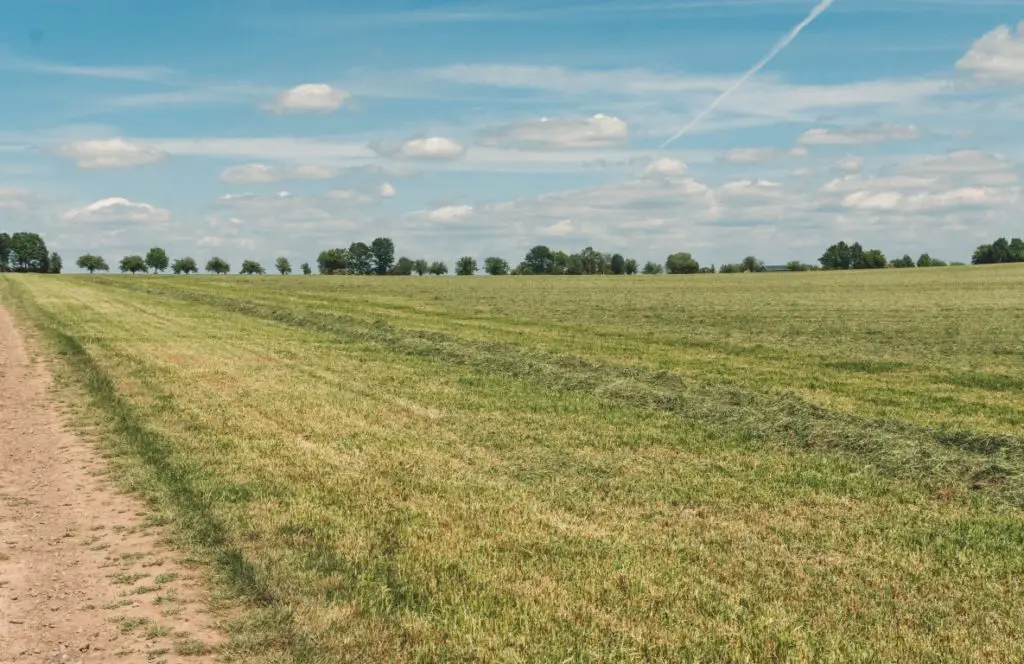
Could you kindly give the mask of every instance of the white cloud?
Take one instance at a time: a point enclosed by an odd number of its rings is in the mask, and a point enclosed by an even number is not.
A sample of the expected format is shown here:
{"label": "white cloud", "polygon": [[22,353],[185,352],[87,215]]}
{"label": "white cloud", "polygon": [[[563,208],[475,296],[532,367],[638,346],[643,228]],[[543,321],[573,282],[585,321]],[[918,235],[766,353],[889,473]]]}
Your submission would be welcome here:
{"label": "white cloud", "polygon": [[859,157],[851,155],[847,156],[834,162],[833,168],[840,171],[849,172],[859,172],[863,166],[863,159]]}
{"label": "white cloud", "polygon": [[312,180],[324,180],[331,179],[337,176],[337,171],[332,168],[324,166],[312,164],[298,165],[289,171],[288,176],[293,179]]}
{"label": "white cloud", "polygon": [[885,191],[881,192],[861,191],[849,194],[842,201],[843,207],[865,210],[900,210],[912,212],[920,212],[962,207],[984,207],[1009,204],[1019,199],[1019,191],[1002,189],[979,187],[964,187],[944,191],[924,192],[913,194],[907,194],[897,191]]}
{"label": "white cloud", "polygon": [[121,138],[114,139],[73,141],[62,145],[57,150],[60,155],[74,160],[80,168],[91,169],[120,168],[150,164],[161,160],[167,155],[164,151],[153,145],[127,141]]}
{"label": "white cloud", "polygon": [[451,159],[461,157],[466,150],[459,142],[443,137],[430,137],[407,141],[401,148],[400,152],[403,156],[411,158],[436,159]]}
{"label": "white cloud", "polygon": [[346,91],[334,88],[328,84],[318,83],[300,85],[280,93],[269,109],[279,114],[290,113],[328,113],[336,111],[344,105],[352,96]]}
{"label": "white cloud", "polygon": [[168,210],[156,207],[146,203],[136,203],[124,198],[114,197],[100,200],[86,206],[70,210],[63,214],[63,218],[68,221],[93,222],[125,221],[140,222],[161,222],[170,220],[170,214]]}
{"label": "white cloud", "polygon": [[378,190],[378,194],[380,198],[392,198],[397,195],[397,191],[395,187],[390,183],[385,182],[379,186]]}
{"label": "white cloud", "polygon": [[486,132],[480,138],[479,143],[487,145],[501,145],[540,149],[571,149],[605,147],[618,144],[627,140],[629,135],[628,124],[617,117],[601,114],[597,114],[587,118],[542,118],[538,120],[510,125]]}
{"label": "white cloud", "polygon": [[23,211],[29,208],[31,203],[36,197],[29,189],[0,187],[0,210],[9,211]]}
{"label": "white cloud", "polygon": [[473,214],[473,207],[468,205],[448,205],[430,211],[425,214],[426,218],[432,221],[441,222],[450,222],[465,219]]}
{"label": "white cloud", "polygon": [[817,128],[806,131],[799,139],[799,143],[806,145],[850,145],[876,143],[889,141],[912,140],[920,137],[920,130],[914,125],[882,125],[861,129],[852,129],[846,130]]}
{"label": "white cloud", "polygon": [[650,176],[655,176],[672,177],[685,175],[687,168],[684,162],[671,158],[663,157],[654,160],[644,168],[644,174]]}
{"label": "white cloud", "polygon": [[252,183],[273,182],[279,180],[280,176],[277,170],[273,167],[268,165],[256,163],[233,166],[226,169],[220,174],[220,179],[225,182],[234,183]]}
{"label": "white cloud", "polygon": [[369,203],[373,201],[371,197],[354,190],[332,190],[327,193],[326,197],[332,201],[347,202],[363,204]]}
{"label": "white cloud", "polygon": [[773,148],[741,148],[729,150],[723,157],[724,161],[731,163],[751,164],[764,162],[785,157],[799,157],[806,156],[808,152],[806,148],[796,147],[788,150]]}
{"label": "white cloud", "polygon": [[877,191],[893,189],[925,189],[934,187],[938,185],[938,180],[933,177],[923,177],[915,175],[895,175],[884,177],[863,177],[859,175],[853,175],[834,179],[821,186],[820,191],[824,193],[845,193],[865,191]]}
{"label": "white cloud", "polygon": [[716,190],[716,194],[723,197],[776,197],[783,194],[780,183],[764,180],[755,179],[730,182],[723,185]]}
{"label": "white cloud", "polygon": [[1002,25],[978,39],[969,50],[956,64],[957,69],[970,72],[975,78],[996,82],[1024,83],[1024,20],[1018,24],[1015,34],[1010,25]]}
{"label": "white cloud", "polygon": [[538,228],[536,232],[538,236],[547,237],[563,237],[578,234],[581,230],[578,225],[570,219],[564,219],[549,225]]}

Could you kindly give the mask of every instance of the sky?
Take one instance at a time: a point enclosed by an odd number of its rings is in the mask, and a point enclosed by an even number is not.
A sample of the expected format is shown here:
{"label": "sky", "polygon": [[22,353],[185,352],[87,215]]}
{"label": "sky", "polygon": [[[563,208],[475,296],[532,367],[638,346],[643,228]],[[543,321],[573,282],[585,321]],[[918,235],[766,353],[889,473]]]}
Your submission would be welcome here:
{"label": "sky", "polygon": [[38,231],[69,267],[80,253],[99,253],[113,266],[121,256],[163,246],[172,257],[255,259],[269,267],[277,256],[314,263],[319,251],[385,235],[394,239],[398,255],[452,262],[460,256],[502,256],[515,265],[536,243],[571,252],[587,247],[661,263],[670,252],[687,251],[703,264],[735,262],[752,253],[770,264],[814,260],[838,239],[882,249],[889,258],[926,252],[946,260],[968,260],[975,246],[1001,236],[1024,236],[1024,198],[1019,177],[1024,154],[1024,0],[836,0],[770,62],[677,141],[662,147],[759,61],[819,3],[815,0],[490,0],[486,2],[271,0],[140,2],[136,0],[0,0],[0,231]]}

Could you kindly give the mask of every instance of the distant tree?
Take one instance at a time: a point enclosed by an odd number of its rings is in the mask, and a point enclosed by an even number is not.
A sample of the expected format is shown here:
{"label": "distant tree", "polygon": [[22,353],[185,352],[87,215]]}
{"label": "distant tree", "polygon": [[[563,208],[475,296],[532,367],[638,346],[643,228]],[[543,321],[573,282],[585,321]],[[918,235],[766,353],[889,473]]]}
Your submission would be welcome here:
{"label": "distant tree", "polygon": [[951,267],[961,267],[966,266],[966,263],[958,261],[953,261],[949,263],[950,268]]}
{"label": "distant tree", "polygon": [[606,258],[604,254],[595,250],[591,247],[587,247],[575,255],[579,258],[580,273],[589,275],[604,274],[607,269],[607,264],[610,258]]}
{"label": "distant tree", "polygon": [[245,275],[265,275],[265,270],[259,262],[247,259],[243,261],[240,274]]}
{"label": "distant tree", "polygon": [[304,275],[308,276],[312,274],[312,270],[308,262],[303,262],[300,268],[303,274]]}
{"label": "distant tree", "polygon": [[745,271],[743,265],[738,263],[736,264],[722,264],[719,268],[719,274],[728,274],[741,273]]}
{"label": "distant tree", "polygon": [[699,264],[689,253],[683,252],[670,255],[666,260],[665,269],[668,274],[693,274],[699,271]]}
{"label": "distant tree", "polygon": [[920,268],[931,267],[932,265],[932,260],[929,254],[923,252],[919,257],[915,265]]}
{"label": "distant tree", "polygon": [[477,272],[479,268],[477,261],[474,257],[468,256],[463,256],[456,262],[456,275],[461,276],[471,276]]}
{"label": "distant tree", "polygon": [[440,261],[436,261],[431,263],[429,267],[429,274],[436,276],[447,275],[449,271],[447,266],[444,262]]}
{"label": "distant tree", "polygon": [[548,274],[552,273],[552,252],[547,246],[541,245],[537,245],[528,251],[523,261],[529,269],[531,274],[537,275]]}
{"label": "distant tree", "polygon": [[350,265],[352,274],[361,275],[368,275],[374,273],[374,255],[372,250],[369,246],[362,242],[355,242],[350,245],[348,252],[350,257]]}
{"label": "distant tree", "polygon": [[652,261],[648,261],[644,266],[642,270],[643,274],[648,275],[658,275],[663,274],[664,271],[663,266],[659,264]]}
{"label": "distant tree", "polygon": [[611,273],[617,275],[621,275],[626,273],[625,265],[626,261],[624,257],[620,254],[616,253],[611,257],[610,264]]}
{"label": "distant tree", "polygon": [[156,273],[162,272],[168,268],[169,263],[169,259],[164,249],[157,247],[152,247],[147,253],[145,259],[145,264]]}
{"label": "distant tree", "polygon": [[175,259],[171,265],[171,269],[174,274],[184,274],[186,275],[199,272],[196,261],[191,257],[186,256],[181,258]]}
{"label": "distant tree", "polygon": [[972,264],[988,264],[1018,262],[1024,262],[1024,241],[1019,238],[1013,238],[1010,242],[1004,238],[1000,238],[991,244],[985,244],[978,247],[972,258]]}
{"label": "distant tree", "polygon": [[498,257],[489,257],[484,260],[484,269],[486,273],[492,276],[499,276],[508,275],[511,268],[505,259]]}
{"label": "distant tree", "polygon": [[417,275],[422,276],[426,274],[429,270],[429,265],[427,261],[423,259],[418,259],[414,261],[414,266],[413,268]]}
{"label": "distant tree", "polygon": [[754,256],[746,256],[741,262],[744,271],[753,273],[765,271],[765,266],[764,262]]}
{"label": "distant tree", "polygon": [[9,234],[5,232],[0,233],[0,272],[8,272],[11,268],[11,253],[12,249],[11,238]]}
{"label": "distant tree", "polygon": [[887,261],[883,253],[877,249],[870,249],[862,253],[857,264],[858,269],[881,269],[886,267]]}
{"label": "distant tree", "polygon": [[786,264],[787,270],[800,272],[809,270],[809,266],[798,260],[794,260],[789,262]]}
{"label": "distant tree", "polygon": [[1009,244],[1009,262],[1024,262],[1024,241],[1020,238],[1013,238]]}
{"label": "distant tree", "polygon": [[562,275],[575,273],[570,270],[575,269],[577,275],[582,268],[581,264],[577,264],[572,269],[570,265],[572,261],[570,255],[560,250],[550,254],[550,258],[548,272],[542,274]]}
{"label": "distant tree", "polygon": [[586,269],[583,258],[580,254],[575,254],[568,256],[564,273],[568,275],[584,275]]}
{"label": "distant tree", "polygon": [[850,269],[852,264],[851,249],[843,240],[828,248],[819,260],[823,269],[830,270],[843,270]]}
{"label": "distant tree", "polygon": [[916,263],[910,256],[905,254],[902,258],[895,259],[890,263],[891,267],[898,268],[912,268],[916,267]]}
{"label": "distant tree", "polygon": [[290,262],[286,257],[278,257],[275,262],[275,267],[278,272],[283,276],[291,274],[292,270]]}
{"label": "distant tree", "polygon": [[948,266],[947,262],[942,260],[933,258],[931,261],[931,267],[946,267]]}
{"label": "distant tree", "polygon": [[624,273],[628,275],[633,275],[637,274],[638,270],[638,264],[636,259],[631,258],[624,260]]}
{"label": "distant tree", "polygon": [[972,258],[972,263],[977,265],[982,264],[988,264],[996,262],[993,257],[992,244],[982,244],[975,251]]}
{"label": "distant tree", "polygon": [[398,276],[411,276],[415,267],[415,262],[407,257],[400,257],[391,269],[391,274]]}
{"label": "distant tree", "polygon": [[213,257],[206,264],[205,269],[207,272],[220,275],[230,273],[230,263],[219,257]]}
{"label": "distant tree", "polygon": [[55,252],[51,252],[49,259],[49,273],[54,274],[61,274],[63,265],[62,260],[59,254]]}
{"label": "distant tree", "polygon": [[130,255],[122,258],[119,265],[119,269],[123,273],[129,272],[133,274],[140,272],[144,273],[148,272],[144,257],[137,255]]}
{"label": "distant tree", "polygon": [[109,271],[109,267],[105,260],[100,256],[90,254],[86,254],[79,257],[76,261],[76,265],[81,269],[86,270],[92,275],[95,271]]}
{"label": "distant tree", "polygon": [[319,255],[317,261],[320,274],[330,275],[349,274],[351,267],[351,258],[348,250],[341,248],[335,248],[322,251]]}
{"label": "distant tree", "polygon": [[28,272],[45,273],[49,272],[50,254],[42,237],[38,233],[22,232],[17,232],[10,236],[9,247],[8,269],[17,272]]}
{"label": "distant tree", "polygon": [[395,261],[395,246],[393,241],[389,238],[376,238],[371,243],[370,248],[372,255],[374,272],[379,275],[385,275],[389,273],[394,265]]}

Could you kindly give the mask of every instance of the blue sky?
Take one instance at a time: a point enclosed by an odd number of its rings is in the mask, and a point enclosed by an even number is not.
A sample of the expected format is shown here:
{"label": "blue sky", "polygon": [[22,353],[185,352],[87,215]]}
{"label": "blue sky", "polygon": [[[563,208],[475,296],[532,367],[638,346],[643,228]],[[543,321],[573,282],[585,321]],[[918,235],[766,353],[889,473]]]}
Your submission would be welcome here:
{"label": "blue sky", "polygon": [[0,230],[35,229],[70,263],[82,252],[101,253],[111,262],[160,244],[173,256],[255,258],[269,265],[277,255],[313,262],[319,250],[388,234],[401,255],[451,261],[463,254],[504,256],[515,264],[534,243],[575,251],[587,246],[660,262],[671,251],[689,251],[704,264],[735,261],[752,252],[768,262],[811,261],[838,238],[881,248],[891,257],[926,252],[951,260],[966,260],[975,246],[1000,235],[1024,235],[1024,201],[1018,176],[1024,155],[1024,0],[837,0],[768,65],[686,135],[665,148],[661,146],[752,66],[817,4],[814,0],[600,0],[452,2],[271,2],[264,0],[156,3],[121,0],[0,0]]}

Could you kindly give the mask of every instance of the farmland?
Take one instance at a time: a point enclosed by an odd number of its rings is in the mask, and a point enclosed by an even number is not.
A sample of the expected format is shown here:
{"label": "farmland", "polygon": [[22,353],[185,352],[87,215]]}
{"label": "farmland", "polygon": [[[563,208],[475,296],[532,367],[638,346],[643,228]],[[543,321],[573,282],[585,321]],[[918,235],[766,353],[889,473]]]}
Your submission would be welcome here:
{"label": "farmland", "polygon": [[834,273],[564,278],[176,277],[1,276],[0,300],[52,348],[62,385],[77,395],[77,422],[97,437],[125,486],[146,496],[175,525],[180,544],[208,562],[215,583],[243,598],[226,653],[247,661],[481,661],[1018,660],[1024,657],[1024,446],[1024,268],[1003,266]]}

